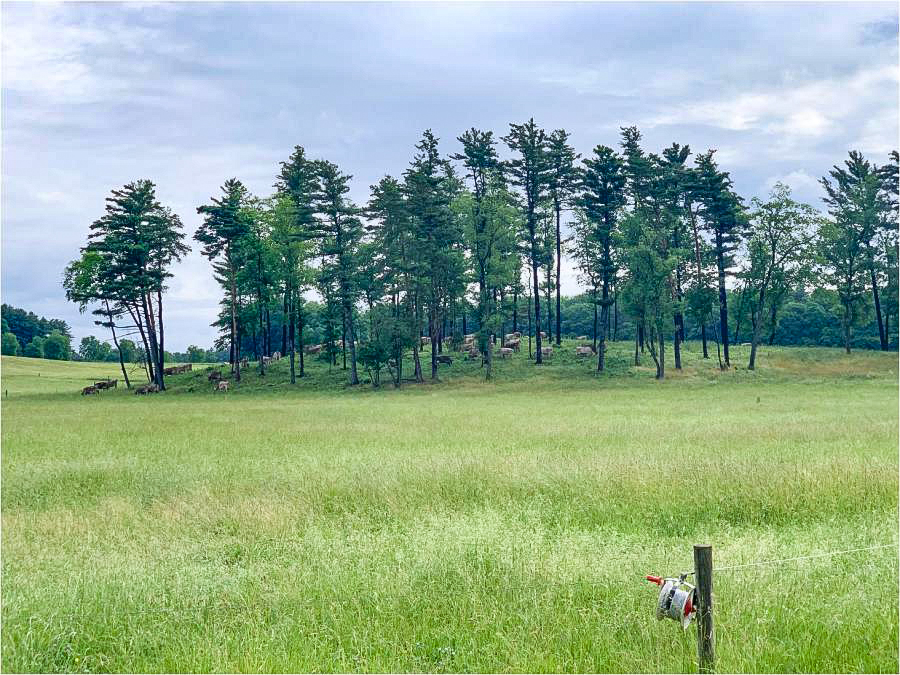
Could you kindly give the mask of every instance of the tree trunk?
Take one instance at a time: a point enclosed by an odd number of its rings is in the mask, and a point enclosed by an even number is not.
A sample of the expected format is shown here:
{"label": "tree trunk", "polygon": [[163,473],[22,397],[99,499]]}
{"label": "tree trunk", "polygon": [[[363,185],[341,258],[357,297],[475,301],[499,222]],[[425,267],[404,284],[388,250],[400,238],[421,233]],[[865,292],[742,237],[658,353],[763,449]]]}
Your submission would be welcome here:
{"label": "tree trunk", "polygon": [[512,328],[512,332],[518,332],[518,291],[517,287],[514,287],[513,294],[514,297],[512,321],[513,326]]}
{"label": "tree trunk", "polygon": [[542,364],[542,350],[540,304],[540,295],[538,271],[538,265],[534,256],[532,256],[533,287],[534,293],[535,338],[536,350],[535,354],[536,360],[536,364]]}
{"label": "tree trunk", "polygon": [[659,350],[659,355],[657,371],[657,379],[661,380],[665,378],[665,352],[664,333],[661,326],[657,327]]}
{"label": "tree trunk", "polygon": [[240,345],[237,339],[237,332],[236,311],[237,297],[235,276],[235,272],[229,259],[231,302],[231,333],[233,350],[235,382],[240,382],[241,377],[240,370]]}
{"label": "tree trunk", "polygon": [[299,365],[299,377],[305,377],[305,372],[304,345],[303,335],[304,321],[302,308],[298,302],[297,312],[298,322],[298,343]]}
{"label": "tree trunk", "polygon": [[707,341],[706,326],[705,324],[701,324],[701,335],[703,356],[704,360],[709,358]]}
{"label": "tree trunk", "polygon": [[593,324],[592,333],[593,351],[597,354],[597,345],[598,323],[598,304],[596,300],[596,291],[594,292],[593,313]]}
{"label": "tree trunk", "polygon": [[556,297],[556,345],[560,347],[561,341],[561,298],[560,291],[561,269],[561,238],[560,215],[561,208],[559,202],[556,205]]}
{"label": "tree trunk", "polygon": [[295,313],[294,306],[295,302],[293,289],[291,289],[288,305],[288,312],[286,316],[289,324],[288,332],[290,360],[290,382],[292,385],[296,384],[295,361]]}
{"label": "tree trunk", "polygon": [[887,338],[882,313],[880,299],[874,260],[872,253],[868,251],[869,261],[870,278],[872,287],[875,311],[879,333],[881,351],[888,351],[888,345]]}
{"label": "tree trunk", "polygon": [[546,277],[547,284],[546,289],[546,297],[548,317],[547,316],[548,334],[548,343],[553,343],[553,331],[552,327],[553,321],[551,297],[552,299],[552,269],[548,265]]}
{"label": "tree trunk", "polygon": [[727,297],[725,283],[725,273],[723,244],[721,235],[718,231],[716,234],[716,252],[718,275],[718,286],[720,325],[720,337],[724,358],[724,362],[726,367],[730,366],[729,353],[728,328]]}
{"label": "tree trunk", "polygon": [[[353,307],[349,303],[344,306],[345,318],[344,323],[348,330],[351,362],[349,381],[349,385],[358,385],[359,381],[357,369],[356,352],[355,326],[352,314]],[[346,349],[347,339],[344,340],[345,352],[346,359]]]}
{"label": "tree trunk", "polygon": [[120,365],[124,380],[127,388],[130,389],[130,383],[127,372],[125,367],[124,360],[115,330],[115,327],[112,314],[110,310],[108,301],[104,301],[110,323],[110,327],[113,341],[118,353]]}
{"label": "tree trunk", "polygon": [[288,335],[289,311],[289,294],[290,292],[289,285],[286,284],[283,300],[282,334],[282,346],[281,353],[284,354],[288,353],[287,345]]}
{"label": "tree trunk", "polygon": [[605,362],[606,342],[609,325],[609,278],[607,268],[604,269],[601,296],[600,327],[599,325],[600,334],[598,356],[598,372],[602,372],[605,367]]}

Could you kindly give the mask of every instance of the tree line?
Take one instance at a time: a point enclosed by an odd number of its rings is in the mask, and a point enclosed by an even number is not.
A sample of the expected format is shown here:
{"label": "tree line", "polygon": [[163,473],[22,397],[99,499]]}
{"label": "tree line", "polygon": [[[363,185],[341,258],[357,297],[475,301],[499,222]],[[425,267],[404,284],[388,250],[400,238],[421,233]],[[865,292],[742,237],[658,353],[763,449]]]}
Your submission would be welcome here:
{"label": "tree line", "polygon": [[[711,150],[694,156],[688,146],[675,143],[658,153],[645,150],[638,128],[623,127],[617,147],[597,145],[585,159],[576,153],[565,130],[545,131],[531,118],[497,139],[492,131],[472,128],[458,136],[455,151],[445,154],[431,130],[424,132],[404,173],[385,176],[370,187],[368,203],[358,206],[349,197],[351,177],[329,160],[309,157],[300,145],[279,167],[270,196],[255,196],[236,177],[224,181],[219,195],[197,208],[204,221],[193,236],[222,289],[216,348],[227,350],[235,380],[240,380],[243,357],[253,354],[260,375],[265,375],[267,357],[277,351],[289,358],[291,383],[305,374],[305,355],[312,347],[335,365],[340,354],[350,385],[358,384],[362,368],[376,386],[385,370],[396,387],[406,380],[437,380],[441,352],[472,332],[488,380],[492,375],[493,344],[509,330],[534,337],[533,361],[541,365],[550,345],[560,346],[566,319],[560,289],[560,259],[567,252],[576,262],[593,314],[590,334],[595,345],[598,372],[605,370],[607,346],[621,318],[632,326],[635,364],[649,351],[659,379],[665,377],[669,343],[675,369],[681,368],[682,343],[695,331],[706,359],[713,349],[720,368],[731,367],[734,333],[743,331],[751,345],[748,368],[754,369],[759,342],[771,340],[787,302],[822,287],[838,298],[841,342],[849,353],[854,329],[874,315],[881,349],[889,349],[892,318],[896,332],[898,153],[879,166],[855,152],[821,179],[827,214],[794,200],[789,187],[777,183],[767,197],[744,202]],[[93,312],[116,344],[122,333],[134,334],[146,356],[147,376],[164,390],[164,293],[172,265],[188,251],[180,218],[157,201],[154,183],[142,179],[112,192],[79,257],[65,269],[66,297]],[[305,299],[315,289],[322,303]]]}

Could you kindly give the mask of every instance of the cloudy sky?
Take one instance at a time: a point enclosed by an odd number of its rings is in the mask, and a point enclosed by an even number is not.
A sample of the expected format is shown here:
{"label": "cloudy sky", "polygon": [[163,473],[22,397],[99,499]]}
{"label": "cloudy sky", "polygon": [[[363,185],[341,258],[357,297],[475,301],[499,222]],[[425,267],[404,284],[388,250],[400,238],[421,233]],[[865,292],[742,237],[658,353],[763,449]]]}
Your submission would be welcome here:
{"label": "cloudy sky", "polygon": [[[195,207],[209,199],[225,179],[236,175],[258,194],[269,194],[279,163],[300,143],[313,156],[331,159],[354,176],[353,197],[362,204],[381,175],[402,173],[422,131],[430,126],[441,139],[445,154],[459,150],[455,137],[471,125],[505,133],[509,123],[533,117],[547,129],[566,127],[582,155],[598,143],[616,145],[620,125],[639,125],[647,148],[656,151],[676,140],[698,151],[713,147],[745,198],[764,194],[777,179],[789,183],[800,198],[819,205],[817,178],[854,148],[883,163],[898,138],[898,19],[896,3],[868,4],[599,4],[376,4],[37,4],[2,4],[2,301],[69,322],[76,336],[103,332],[66,302],[60,284],[63,266],[77,255],[110,190],[139,177],[155,180],[161,201],[181,215],[191,235],[199,222]],[[178,351],[190,343],[210,346],[219,292],[205,260],[195,252],[176,268],[167,303],[167,344]],[[577,279],[566,261],[563,292],[578,292]]]}

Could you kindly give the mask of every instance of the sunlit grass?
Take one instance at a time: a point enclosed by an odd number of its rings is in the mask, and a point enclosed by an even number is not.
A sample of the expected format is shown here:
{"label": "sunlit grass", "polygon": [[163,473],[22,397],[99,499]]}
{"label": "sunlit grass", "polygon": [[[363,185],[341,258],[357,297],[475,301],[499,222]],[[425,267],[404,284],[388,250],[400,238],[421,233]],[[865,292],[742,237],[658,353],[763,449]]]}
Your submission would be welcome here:
{"label": "sunlit grass", "polygon": [[[3,358],[2,467],[2,666],[5,671],[694,671],[696,634],[654,619],[655,588],[641,579],[647,573],[673,574],[691,569],[691,544],[711,543],[717,567],[897,542],[897,356],[867,353],[846,357],[837,350],[764,350],[759,371],[720,372],[692,349],[685,357],[685,372],[662,384],[628,365],[629,344],[617,345],[608,377],[566,354],[538,370],[522,357],[498,364],[496,383],[483,385],[477,361],[442,370],[444,385],[356,392],[342,387],[343,372],[313,361],[311,377],[290,394],[284,359],[263,379],[249,372],[235,393],[213,394],[203,372],[172,379],[170,393],[142,398],[120,391],[82,398],[74,381],[92,365]],[[897,671],[897,550],[886,549],[716,574],[715,587],[719,671]]]}

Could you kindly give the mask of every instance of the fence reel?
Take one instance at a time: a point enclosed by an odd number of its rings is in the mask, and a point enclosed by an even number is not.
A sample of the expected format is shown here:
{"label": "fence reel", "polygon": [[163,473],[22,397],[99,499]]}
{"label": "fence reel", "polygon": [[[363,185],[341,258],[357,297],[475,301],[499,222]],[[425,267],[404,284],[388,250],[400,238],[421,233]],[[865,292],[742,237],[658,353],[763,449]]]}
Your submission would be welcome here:
{"label": "fence reel", "polygon": [[696,615],[695,598],[695,587],[685,581],[686,575],[682,575],[678,578],[664,578],[647,574],[646,579],[660,586],[660,590],[656,612],[656,617],[660,620],[667,618],[679,622],[685,630]]}

